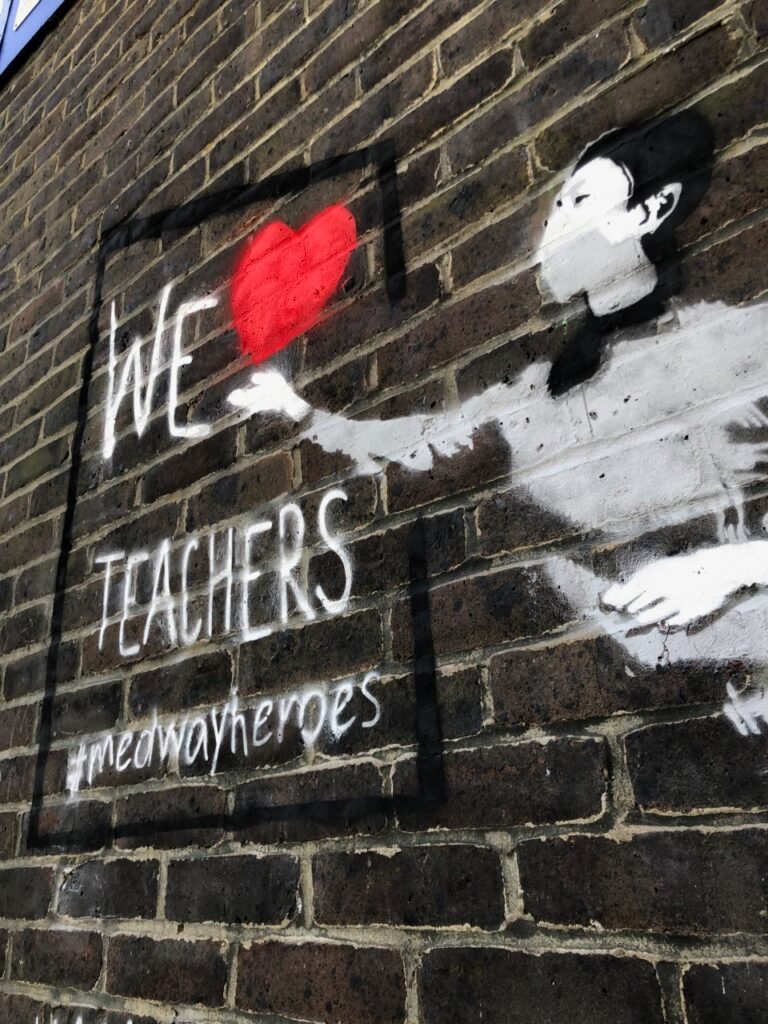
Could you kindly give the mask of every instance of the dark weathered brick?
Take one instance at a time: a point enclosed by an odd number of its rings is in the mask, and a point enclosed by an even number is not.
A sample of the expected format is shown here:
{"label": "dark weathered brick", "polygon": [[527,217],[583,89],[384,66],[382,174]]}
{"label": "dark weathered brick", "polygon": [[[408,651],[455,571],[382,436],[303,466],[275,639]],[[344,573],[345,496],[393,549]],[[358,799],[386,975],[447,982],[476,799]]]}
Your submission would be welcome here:
{"label": "dark weathered brick", "polygon": [[52,734],[54,738],[64,738],[86,733],[106,730],[114,726],[121,712],[121,700],[122,688],[120,683],[113,683],[59,695],[54,699],[52,711]]}
{"label": "dark weathered brick", "polygon": [[0,994],[0,1013],[5,1024],[26,1024],[30,1021],[39,1020],[44,1020],[44,1014],[46,1010],[46,1004],[23,996]]}
{"label": "dark weathered brick", "polygon": [[106,985],[107,991],[115,994],[175,1003],[196,1004],[212,1007],[223,1006],[227,970],[220,946],[213,942],[189,942],[117,936],[110,940]]}
{"label": "dark weathered brick", "polygon": [[542,7],[541,0],[519,0],[514,4],[507,3],[503,0],[496,0],[482,10],[467,24],[463,24],[440,45],[440,60],[442,69],[447,76],[452,76],[464,67],[480,57],[488,48],[489,40],[500,41]]}
{"label": "dark weathered brick", "polygon": [[0,624],[0,651],[5,654],[9,654],[17,652],[32,645],[41,643],[48,638],[50,616],[48,607],[44,604],[39,604],[25,608],[12,615],[6,615]]}
{"label": "dark weathered brick", "polygon": [[[31,848],[32,853],[41,850],[50,855],[59,853],[66,854],[93,852],[106,848],[109,842],[111,821],[111,808],[107,803],[83,798],[73,801],[66,796],[63,803],[46,802],[36,817],[36,833]],[[63,791],[64,777],[62,773],[56,788],[57,794]],[[30,815],[25,815],[23,824],[25,836],[28,830]]]}
{"label": "dark weathered brick", "polygon": [[663,933],[706,935],[739,931],[765,933],[768,925],[762,913],[762,881],[768,866],[763,832],[746,830],[725,833],[675,832],[666,831],[632,837],[631,841],[617,842],[607,838],[583,836],[526,842],[519,848],[518,857],[525,909],[536,921],[585,926],[596,923],[607,929],[638,929]]}
{"label": "dark weathered brick", "polygon": [[159,849],[214,845],[221,837],[225,818],[225,795],[222,790],[208,786],[194,786],[137,794],[118,801],[116,807],[116,845],[122,849],[137,849],[149,846]]}
{"label": "dark weathered brick", "polygon": [[261,924],[278,925],[290,922],[296,915],[300,863],[295,858],[283,856],[267,857],[244,856],[211,858],[172,862],[168,869],[165,912],[167,919],[186,922],[216,921],[234,924]]}
{"label": "dark weathered brick", "polygon": [[428,624],[436,653],[440,655],[457,653],[526,637],[538,636],[561,625],[568,620],[569,614],[561,598],[547,588],[546,577],[541,567],[509,569],[498,573],[466,578],[432,588],[429,593],[429,613],[420,613],[414,622],[410,600],[401,601],[394,610],[392,621],[393,649],[396,659],[406,661],[413,657],[415,632]]}
{"label": "dark weathered brick", "polygon": [[41,553],[50,549],[53,533],[53,522],[49,520],[35,524],[15,536],[12,543],[4,544],[0,553],[0,572],[4,573],[37,559]]}
{"label": "dark weathered brick", "polygon": [[445,0],[439,4],[429,4],[399,28],[374,50],[361,64],[361,81],[364,90],[370,90],[382,79],[401,66],[412,56],[460,19],[470,13],[479,5],[478,0]]}
{"label": "dark weathered brick", "polygon": [[54,309],[60,302],[63,296],[63,281],[53,282],[42,292],[32,299],[23,309],[18,312],[13,321],[11,329],[11,340],[15,341],[30,330],[36,323]]}
{"label": "dark weathered brick", "polygon": [[479,1019],[490,1024],[527,1024],[533,1012],[537,1019],[553,1024],[593,1024],[597,1021],[610,1021],[614,1024],[661,1024],[665,1019],[658,980],[652,963],[627,956],[551,953],[533,955],[504,949],[458,948],[433,950],[424,957],[420,980],[420,1001],[425,1024],[440,1024],[449,1019],[456,1024],[473,1024]]}
{"label": "dark weathered brick", "polygon": [[285,944],[276,942],[262,942],[241,949],[238,956],[238,976],[236,1005],[240,1008],[266,1014],[273,1014],[293,1020],[335,1021],[339,1024],[360,1024],[363,1020],[372,1024],[398,1024],[405,1019],[405,986],[404,969],[399,953],[393,949],[367,948],[328,943]]}
{"label": "dark weathered brick", "polygon": [[383,386],[403,383],[419,373],[465,354],[472,345],[512,331],[530,319],[539,308],[540,298],[534,275],[529,272],[510,284],[493,287],[474,294],[458,302],[438,307],[431,319],[378,352],[379,383]]}
{"label": "dark weathered brick", "polygon": [[185,49],[189,55],[185,69],[178,78],[176,87],[178,104],[184,99],[223,63],[227,61],[232,51],[236,50],[245,39],[245,22],[241,20],[236,22],[224,31],[212,36],[209,28],[202,28],[191,38],[187,39]]}
{"label": "dark weathered brick", "polygon": [[102,939],[98,933],[56,930],[32,930],[28,929],[14,935],[11,968],[12,977],[17,980],[78,988],[88,990],[93,988],[100,975],[102,963]]}
{"label": "dark weathered brick", "polygon": [[153,467],[144,475],[143,494],[145,501],[151,502],[162,496],[187,487],[217,470],[224,469],[233,462],[235,450],[235,433],[231,429],[194,444],[181,454],[172,456],[168,460]]}
{"label": "dark weathered brick", "polygon": [[742,808],[746,810],[765,808],[768,797],[763,768],[764,763],[759,736],[742,737],[730,722],[719,716],[686,722],[653,726],[630,733],[626,738],[627,756],[636,802],[643,810],[667,813],[685,813],[695,809]]}
{"label": "dark weathered brick", "polygon": [[190,709],[200,706],[225,701],[231,689],[233,672],[231,658],[225,650],[199,655],[169,665],[135,674],[130,682],[128,700],[131,713],[137,717],[143,717],[156,708],[161,713]]}
{"label": "dark weathered brick", "polygon": [[0,868],[0,918],[19,918],[29,920],[41,919],[47,915],[53,893],[54,871],[50,868]]}
{"label": "dark weathered brick", "polygon": [[766,39],[768,36],[768,6],[765,0],[754,0],[748,10],[750,21],[754,29],[757,41],[761,48],[764,48]]}
{"label": "dark weathered brick", "polygon": [[[317,125],[328,123],[340,110],[344,110],[354,103],[355,83],[353,74],[346,74],[326,90],[317,95],[309,97],[292,111],[293,116],[286,119],[274,132],[252,149],[249,158],[249,166],[252,177],[258,180],[278,168],[287,170],[286,163],[293,153],[304,148],[310,129],[314,131]],[[349,146],[336,147],[334,139],[327,155],[335,155],[349,150]],[[301,160],[293,159],[290,166],[301,164]]]}
{"label": "dark weathered brick", "polygon": [[372,835],[382,832],[386,824],[386,813],[380,772],[370,763],[266,776],[238,787],[235,800],[235,833],[240,840],[266,844],[290,841],[299,841],[346,835]]}
{"label": "dark weathered brick", "polygon": [[38,710],[37,705],[33,704],[0,711],[0,751],[5,751],[17,747],[27,747],[33,739]]}
{"label": "dark weathered brick", "polygon": [[0,814],[0,860],[12,859],[15,853],[16,845],[16,825],[17,819],[15,814],[11,813]]}
{"label": "dark weathered brick", "polygon": [[733,678],[731,666],[661,665],[650,668],[627,657],[620,645],[608,637],[599,637],[532,649],[519,649],[492,656],[489,663],[495,722],[504,728],[599,718],[623,712],[721,701],[726,683]]}
{"label": "dark weathered brick", "polygon": [[[31,754],[26,756],[22,755],[8,758],[3,761],[0,776],[0,803],[26,803],[31,800],[35,787],[37,757]],[[45,760],[43,780],[43,791],[46,795],[61,792],[65,781],[66,757],[65,751],[49,751]]]}
{"label": "dark weathered brick", "polygon": [[432,306],[439,298],[439,277],[437,266],[427,264],[407,274],[405,299],[395,305],[391,305],[383,288],[365,294],[338,312],[329,320],[312,331],[306,351],[305,361],[308,369],[316,369],[337,358],[340,343],[345,339],[372,338],[405,322],[412,316]]}
{"label": "dark weathered brick", "polygon": [[32,482],[39,477],[60,467],[69,458],[70,437],[64,436],[38,448],[15,464],[9,472],[7,491],[10,493]]}
{"label": "dark weathered brick", "polygon": [[686,1016],[689,1024],[719,1024],[723,1021],[738,1021],[742,1024],[761,1024],[768,995],[768,965],[764,962],[747,962],[731,961],[726,963],[706,964],[693,964],[683,974],[683,989]]}
{"label": "dark weathered brick", "polygon": [[22,570],[17,579],[14,591],[14,602],[17,606],[44,598],[55,590],[57,559],[54,558]]}
{"label": "dark weathered brick", "polygon": [[317,50],[327,38],[349,18],[353,16],[358,6],[357,0],[331,0],[331,3],[323,7],[313,18],[267,61],[259,76],[260,93],[265,96],[276,84],[289,75]]}
{"label": "dark weathered brick", "polygon": [[723,26],[717,26],[702,33],[643,68],[620,83],[612,86],[602,94],[599,103],[593,103],[586,109],[577,109],[543,131],[536,142],[536,152],[543,165],[553,170],[562,168],[577,158],[581,150],[591,141],[617,126],[643,120],[666,109],[692,95],[715,76],[724,72],[733,64],[739,43]]}
{"label": "dark weathered brick", "polygon": [[476,174],[436,197],[404,220],[403,229],[408,249],[414,256],[448,240],[453,236],[465,230],[468,222],[480,219],[495,212],[497,206],[510,201],[528,186],[528,164],[526,151],[521,148],[503,155]]}
{"label": "dark weathered brick", "polygon": [[487,929],[500,928],[504,918],[504,902],[500,857],[492,851],[470,846],[411,848],[397,852],[330,853],[317,856],[313,862],[313,884],[315,899],[315,917],[319,923],[327,925],[359,925],[384,924],[410,926],[428,925],[441,926],[470,925]]}
{"label": "dark weathered brick", "polygon": [[386,472],[388,508],[390,512],[399,512],[420,507],[443,498],[452,498],[463,492],[484,486],[507,475],[509,471],[509,445],[494,424],[489,424],[476,430],[471,438],[471,447],[464,447],[450,455],[435,453],[430,470],[415,471],[399,463],[390,463]]}
{"label": "dark weathered brick", "polygon": [[678,0],[650,0],[633,17],[633,22],[641,38],[651,48],[666,43],[696,21],[720,5],[720,0],[686,0],[682,2]]}
{"label": "dark weathered brick", "polygon": [[765,284],[759,271],[762,255],[768,247],[768,224],[761,222],[736,236],[691,257],[687,267],[687,276],[686,298],[693,302],[699,301],[704,294],[711,294],[716,281],[717,292],[722,301],[737,304],[754,298],[765,290]]}
{"label": "dark weathered brick", "polygon": [[382,628],[379,614],[375,611],[366,611],[341,618],[319,619],[298,629],[281,630],[268,637],[242,645],[240,652],[239,688],[242,693],[272,691],[312,680],[317,681],[366,671],[378,665],[382,655]]}
{"label": "dark weathered brick", "polygon": [[[47,650],[21,658],[7,665],[4,678],[3,691],[6,699],[13,699],[44,690],[46,684]],[[62,643],[58,650],[57,667],[55,677],[56,683],[74,680],[78,656],[77,646],[73,643]]]}
{"label": "dark weathered brick", "polygon": [[600,741],[564,738],[545,742],[527,742],[514,745],[498,744],[492,748],[446,752],[442,758],[445,798],[438,806],[429,807],[408,803],[419,791],[416,761],[412,759],[403,760],[396,765],[393,783],[395,796],[404,799],[397,814],[402,825],[409,831],[421,831],[426,828],[487,828],[572,821],[595,817],[601,813],[606,789],[606,760],[604,747]]}
{"label": "dark weathered brick", "polygon": [[678,228],[677,235],[681,246],[709,235],[713,230],[732,222],[738,218],[762,208],[765,194],[763,169],[768,163],[768,147],[759,145],[754,148],[726,160],[718,160],[713,170],[712,179],[707,192],[692,215]]}
{"label": "dark weathered brick", "polygon": [[[409,525],[366,537],[346,548],[354,566],[352,592],[354,596],[370,594],[407,584],[411,577],[409,548],[412,543],[413,527]],[[458,565],[464,560],[466,552],[463,512],[457,511],[443,515],[424,519],[424,543],[429,553],[429,575],[436,575]],[[318,582],[326,594],[336,595],[342,592],[344,585],[343,566],[336,555],[330,552],[314,558],[310,570],[310,586],[313,591]]]}
{"label": "dark weathered brick", "polygon": [[106,861],[91,860],[76,866],[68,872],[60,884],[57,909],[60,914],[72,917],[95,917],[99,918],[116,917],[153,917],[156,911],[158,884],[158,865],[156,861],[148,861],[119,859]]}
{"label": "dark weathered brick", "polygon": [[572,44],[595,30],[601,23],[629,6],[628,0],[600,0],[587,4],[579,0],[565,0],[542,18],[536,21],[519,42],[520,52],[527,69],[533,70],[542,63],[551,59]]}
{"label": "dark weathered brick", "polygon": [[369,47],[385,32],[411,11],[413,6],[410,0],[390,0],[386,2],[378,2],[367,6],[361,13],[334,41],[333,45],[324,47],[311,59],[304,72],[305,87],[309,93],[315,92],[324,86],[327,81],[349,64],[359,60],[361,52]]}
{"label": "dark weathered brick", "polygon": [[232,474],[221,478],[201,491],[190,504],[187,516],[187,530],[191,532],[205,526],[239,514],[253,510],[277,497],[290,491],[292,483],[292,463],[289,453],[281,452],[244,467]]}

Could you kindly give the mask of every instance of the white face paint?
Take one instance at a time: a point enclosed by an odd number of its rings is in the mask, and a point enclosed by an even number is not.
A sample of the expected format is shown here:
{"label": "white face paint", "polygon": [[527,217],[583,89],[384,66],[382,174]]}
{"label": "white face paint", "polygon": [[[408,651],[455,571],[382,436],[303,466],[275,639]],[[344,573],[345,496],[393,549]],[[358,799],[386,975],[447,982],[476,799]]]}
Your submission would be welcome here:
{"label": "white face paint", "polygon": [[597,158],[576,169],[563,186],[552,207],[539,248],[542,279],[557,301],[564,302],[577,295],[586,293],[590,307],[596,315],[604,315],[634,304],[654,290],[658,280],[655,268],[644,252],[641,241],[642,237],[655,231],[677,205],[681,190],[679,183],[667,185],[645,203],[628,208],[634,186],[630,173],[623,165],[607,158]]}

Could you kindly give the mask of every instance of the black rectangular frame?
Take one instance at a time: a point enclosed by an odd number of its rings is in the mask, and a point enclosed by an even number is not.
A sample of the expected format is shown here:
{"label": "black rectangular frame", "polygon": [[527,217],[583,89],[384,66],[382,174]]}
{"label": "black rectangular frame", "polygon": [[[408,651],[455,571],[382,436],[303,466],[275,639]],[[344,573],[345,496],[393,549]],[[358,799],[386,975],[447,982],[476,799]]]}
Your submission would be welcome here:
{"label": "black rectangular frame", "polygon": [[[387,297],[392,306],[404,299],[407,285],[394,143],[387,139],[367,147],[270,176],[260,182],[227,188],[144,217],[128,219],[101,234],[96,263],[94,299],[88,327],[88,344],[83,358],[78,407],[56,577],[33,789],[26,839],[27,851],[93,849],[94,826],[44,833],[40,827],[45,775],[52,736],[52,717],[61,642],[69,560],[73,544],[73,528],[94,359],[99,339],[99,321],[106,264],[110,255],[137,242],[161,238],[165,232],[191,230],[212,217],[241,210],[255,203],[297,194],[316,182],[368,166],[375,166],[381,201]],[[445,799],[445,780],[430,609],[428,556],[424,523],[418,518],[409,535],[409,594],[414,646],[417,793],[254,808],[222,816],[125,824],[98,834],[98,846],[112,846],[115,839],[205,828],[241,828],[267,821],[296,818],[352,821],[375,813],[434,806]]]}

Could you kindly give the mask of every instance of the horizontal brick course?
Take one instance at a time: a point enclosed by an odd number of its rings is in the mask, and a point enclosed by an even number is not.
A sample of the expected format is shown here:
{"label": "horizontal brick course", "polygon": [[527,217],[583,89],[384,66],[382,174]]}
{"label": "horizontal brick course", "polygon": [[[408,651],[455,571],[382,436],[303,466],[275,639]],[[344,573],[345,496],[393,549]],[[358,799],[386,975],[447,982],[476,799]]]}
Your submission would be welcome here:
{"label": "horizontal brick course", "polygon": [[690,1024],[711,1024],[726,1019],[741,1020],[748,1024],[757,1023],[765,1001],[768,982],[768,965],[764,962],[734,962],[707,964],[697,964],[688,968],[683,975],[683,990],[685,1009]]}
{"label": "horizontal brick course", "polygon": [[153,917],[156,910],[158,883],[158,864],[154,861],[133,861],[120,859],[105,862],[85,861],[66,873],[60,885],[57,909],[60,914],[72,917]]}

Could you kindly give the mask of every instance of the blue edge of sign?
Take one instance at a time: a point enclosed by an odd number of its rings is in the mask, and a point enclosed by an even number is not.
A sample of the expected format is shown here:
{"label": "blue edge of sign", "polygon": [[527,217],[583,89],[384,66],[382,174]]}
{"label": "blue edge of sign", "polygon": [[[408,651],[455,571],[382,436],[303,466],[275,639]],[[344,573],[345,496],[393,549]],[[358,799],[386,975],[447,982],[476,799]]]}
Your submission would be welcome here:
{"label": "blue edge of sign", "polygon": [[5,77],[5,73],[15,64],[17,58],[30,47],[33,42],[39,39],[53,17],[68,0],[39,0],[18,27],[14,29],[17,9],[23,0],[0,0],[0,76]]}

